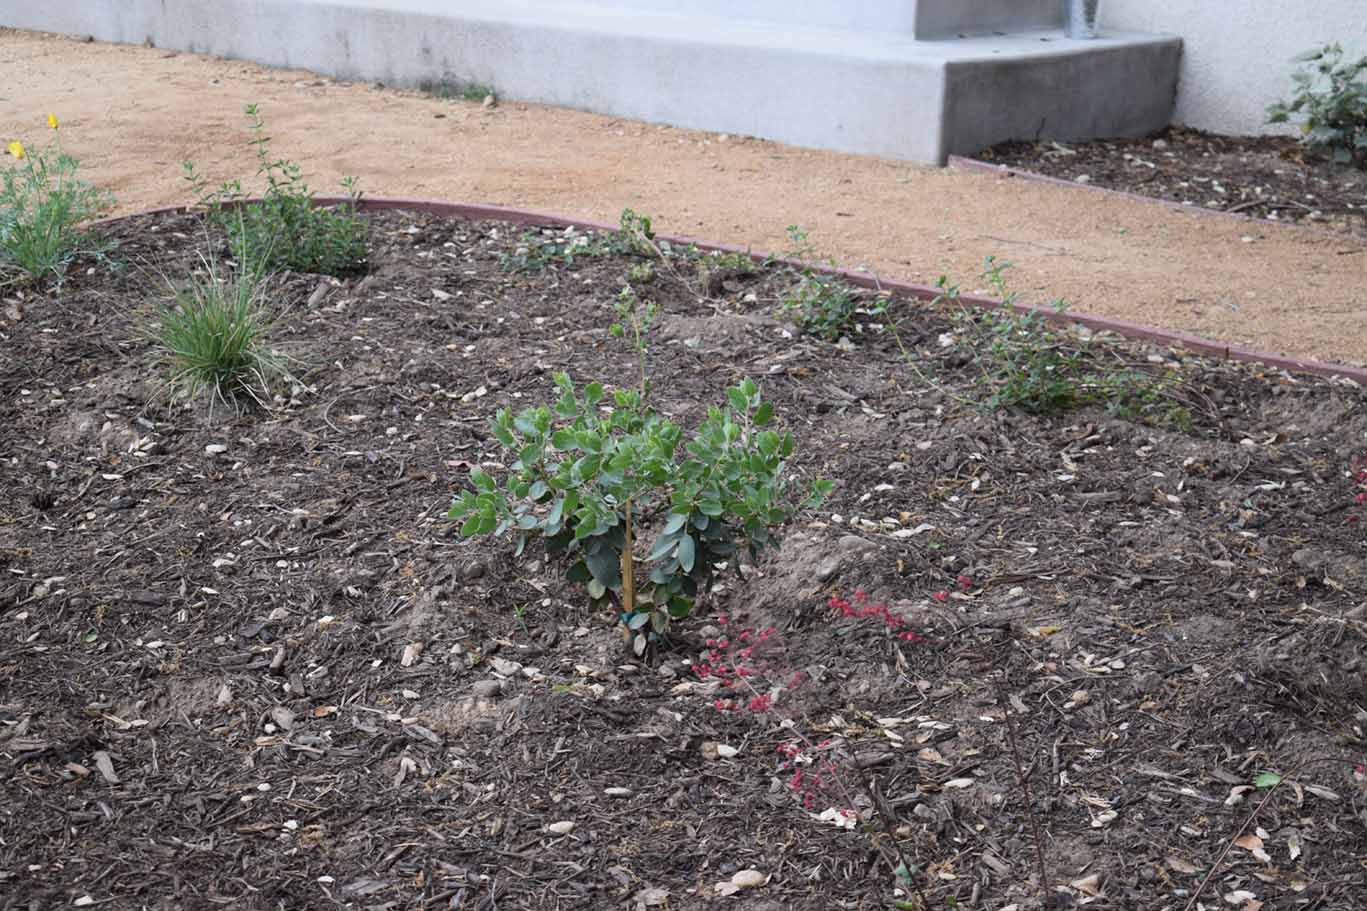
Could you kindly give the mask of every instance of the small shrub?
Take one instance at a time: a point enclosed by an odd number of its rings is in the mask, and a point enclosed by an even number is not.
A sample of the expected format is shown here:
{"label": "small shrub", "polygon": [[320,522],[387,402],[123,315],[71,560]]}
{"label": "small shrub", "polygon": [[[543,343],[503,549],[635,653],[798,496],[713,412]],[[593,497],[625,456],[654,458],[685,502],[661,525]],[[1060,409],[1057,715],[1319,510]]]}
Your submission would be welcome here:
{"label": "small shrub", "polygon": [[[554,406],[540,405],[515,414],[502,408],[491,422],[492,435],[516,457],[503,487],[480,469],[470,472],[474,488],[457,498],[449,512],[465,536],[514,533],[518,555],[531,535],[543,537],[547,552],[570,558],[569,580],[585,584],[594,604],[617,603],[625,637],[638,657],[663,637],[671,621],[687,617],[721,565],[734,560],[742,544],[753,554],[777,541],[773,530],[788,521],[800,506],[820,500],[831,484],[817,481],[810,496],[800,503],[790,496],[785,466],[794,449],[793,435],[769,429],[774,410],[750,379],[726,390],[726,406],[712,408],[686,443],[682,429],[650,407],[646,336],[655,309],[624,288],[612,334],[626,338],[639,359],[640,387],[611,391],[596,381],[579,388],[563,372],[554,378],[559,397]],[[651,528],[656,532],[638,580],[635,538]]]}
{"label": "small shrub", "polygon": [[99,250],[99,245],[79,226],[113,204],[113,195],[77,177],[79,162],[63,151],[57,137],[59,125],[55,115],[49,115],[48,123],[54,134],[54,140],[44,149],[28,149],[18,140],[8,142],[8,153],[18,161],[0,176],[0,264],[6,271],[18,270],[32,280],[47,278],[60,280],[71,261],[80,253]]}
{"label": "small shrub", "polygon": [[[795,271],[796,282],[780,299],[780,311],[795,321],[802,332],[835,342],[855,329],[857,315],[881,316],[886,306],[882,300],[876,300],[867,308],[862,307],[859,292],[839,277],[819,272],[809,264]],[[785,255],[808,262],[816,258],[814,248],[809,244],[807,234],[794,224],[787,229],[793,246]]]}
{"label": "small shrub", "polygon": [[292,380],[286,357],[268,348],[265,337],[272,324],[263,273],[247,263],[230,274],[223,274],[211,258],[201,256],[202,269],[181,285],[170,284],[171,300],[158,308],[156,319],[148,331],[159,366],[167,375],[167,385],[174,400],[209,399],[210,409],[219,404],[237,407],[252,404],[265,406],[278,382]]}
{"label": "small shrub", "polygon": [[1291,101],[1278,101],[1267,108],[1269,123],[1287,123],[1294,114],[1303,117],[1301,142],[1309,149],[1342,164],[1354,164],[1367,169],[1367,55],[1355,61],[1345,61],[1343,48],[1338,44],[1331,44],[1298,56],[1294,61],[1305,65],[1292,75],[1294,86]]}
{"label": "small shrub", "polygon": [[261,201],[248,203],[240,181],[225,182],[219,189],[210,192],[190,161],[184,163],[186,179],[194,186],[201,204],[208,206],[211,218],[227,235],[232,256],[240,262],[253,262],[266,271],[289,270],[324,274],[338,277],[363,271],[367,263],[368,224],[356,211],[360,195],[356,190],[354,177],[343,178],[342,185],[349,202],[331,209],[313,205],[314,193],[303,180],[299,165],[288,160],[270,158],[268,137],[264,135],[264,122],[253,104],[245,108],[254,136],[252,141],[258,161],[257,176],[266,183]]}
{"label": "small shrub", "polygon": [[[1051,415],[1088,404],[1098,404],[1120,417],[1147,420],[1185,430],[1191,426],[1191,413],[1171,395],[1174,380],[1134,370],[1110,370],[1082,356],[1065,333],[1054,329],[1038,312],[1016,312],[1018,293],[1008,288],[1005,273],[1012,265],[989,256],[985,259],[983,276],[1003,302],[1000,307],[985,312],[961,307],[951,312],[962,343],[980,372],[979,382],[988,391],[984,404],[990,410],[1013,408],[1035,415]],[[943,275],[936,284],[941,291],[934,303],[957,303],[961,294]],[[1064,303],[1056,301],[1054,306],[1061,311]]]}

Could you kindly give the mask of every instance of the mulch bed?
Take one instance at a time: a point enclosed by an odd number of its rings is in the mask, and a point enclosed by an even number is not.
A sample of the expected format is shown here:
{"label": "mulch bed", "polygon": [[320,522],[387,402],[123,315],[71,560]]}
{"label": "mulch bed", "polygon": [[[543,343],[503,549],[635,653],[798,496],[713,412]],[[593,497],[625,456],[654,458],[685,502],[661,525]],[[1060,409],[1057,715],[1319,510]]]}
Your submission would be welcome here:
{"label": "mulch bed", "polygon": [[[886,908],[894,893],[898,849],[933,907],[1039,908],[1037,834],[1054,906],[1182,909],[1206,875],[1205,908],[1356,908],[1367,894],[1364,741],[1367,532],[1353,517],[1350,461],[1367,437],[1367,401],[1355,385],[1094,339],[1076,344],[1095,361],[1171,375],[1192,422],[1181,430],[1115,416],[1098,405],[1048,418],[983,409],[979,372],[947,311],[909,300],[890,303],[910,365],[890,333],[870,324],[839,345],[804,337],[774,312],[789,273],[703,277],[662,269],[650,293],[662,308],[652,356],[659,406],[688,428],[741,376],[755,377],[798,442],[793,473],[837,482],[830,500],[787,530],[782,548],[725,580],[653,664],[628,659],[613,623],[535,547],[518,560],[505,540],[461,539],[444,511],[475,465],[501,475],[489,415],[549,399],[552,372],[627,382],[633,357],[606,331],[627,261],[601,257],[507,273],[499,263],[521,243],[518,228],[399,212],[374,217],[372,273],[343,282],[302,274],[276,280],[277,342],[299,359],[308,390],[246,415],[167,404],[139,328],[165,281],[192,267],[204,230],[195,215],[138,216],[108,228],[124,269],[81,263],[59,293],[11,295],[0,309],[0,657],[0,907],[215,908]],[[766,712],[693,672],[707,641],[769,629],[768,683],[801,672]],[[727,898],[716,887],[751,869],[758,882]],[[891,635],[875,604],[924,641]],[[1221,854],[1268,795],[1235,848]]]}
{"label": "mulch bed", "polygon": [[1367,236],[1367,172],[1310,155],[1290,136],[1243,137],[1225,136],[1175,126],[1149,137],[1073,143],[1043,142],[1009,142],[980,153],[980,159],[1053,177],[1200,207],[1278,221],[1313,224]]}

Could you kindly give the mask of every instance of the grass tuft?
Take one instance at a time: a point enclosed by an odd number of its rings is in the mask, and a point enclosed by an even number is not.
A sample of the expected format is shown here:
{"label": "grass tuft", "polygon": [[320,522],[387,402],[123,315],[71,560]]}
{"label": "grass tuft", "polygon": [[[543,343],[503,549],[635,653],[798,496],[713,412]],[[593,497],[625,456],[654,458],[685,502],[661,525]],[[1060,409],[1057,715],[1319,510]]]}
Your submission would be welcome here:
{"label": "grass tuft", "polygon": [[159,365],[166,374],[171,397],[182,402],[208,398],[211,410],[219,404],[238,409],[251,405],[264,406],[271,400],[272,390],[282,382],[296,382],[288,369],[289,359],[267,345],[266,336],[274,322],[269,313],[265,274],[246,266],[226,274],[208,257],[201,255],[202,268],[183,284],[168,283],[172,299],[160,306],[149,332]]}

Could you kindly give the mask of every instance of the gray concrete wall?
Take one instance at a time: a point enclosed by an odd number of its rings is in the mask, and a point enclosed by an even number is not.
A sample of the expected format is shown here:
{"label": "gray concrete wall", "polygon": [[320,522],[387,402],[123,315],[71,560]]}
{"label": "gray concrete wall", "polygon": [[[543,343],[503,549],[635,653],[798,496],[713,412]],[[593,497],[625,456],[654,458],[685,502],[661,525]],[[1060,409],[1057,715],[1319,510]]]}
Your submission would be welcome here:
{"label": "gray concrete wall", "polygon": [[1184,50],[1175,122],[1224,133],[1250,134],[1274,131],[1265,124],[1265,106],[1289,94],[1294,66],[1289,59],[1303,51],[1336,41],[1360,55],[1367,55],[1367,0],[1131,0],[1100,0],[1101,27],[1109,29],[1169,32],[1182,36]]}

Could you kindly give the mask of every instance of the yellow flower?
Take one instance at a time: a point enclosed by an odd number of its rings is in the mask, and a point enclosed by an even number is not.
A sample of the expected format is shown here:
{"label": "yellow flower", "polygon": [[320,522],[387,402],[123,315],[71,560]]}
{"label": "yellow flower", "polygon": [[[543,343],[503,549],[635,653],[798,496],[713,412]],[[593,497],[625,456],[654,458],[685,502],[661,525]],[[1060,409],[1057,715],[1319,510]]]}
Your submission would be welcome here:
{"label": "yellow flower", "polygon": [[24,159],[26,156],[26,151],[21,141],[11,141],[8,145],[8,153],[16,159]]}
{"label": "yellow flower", "polygon": [[51,113],[48,116],[47,120],[49,127],[53,130],[57,130],[59,126],[58,120],[55,114]]}

